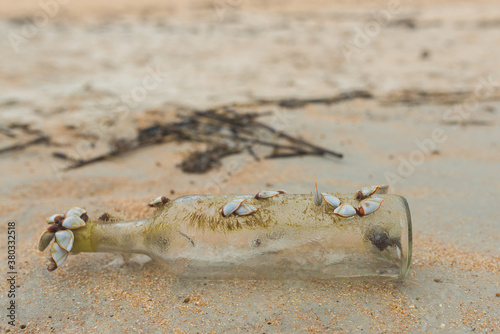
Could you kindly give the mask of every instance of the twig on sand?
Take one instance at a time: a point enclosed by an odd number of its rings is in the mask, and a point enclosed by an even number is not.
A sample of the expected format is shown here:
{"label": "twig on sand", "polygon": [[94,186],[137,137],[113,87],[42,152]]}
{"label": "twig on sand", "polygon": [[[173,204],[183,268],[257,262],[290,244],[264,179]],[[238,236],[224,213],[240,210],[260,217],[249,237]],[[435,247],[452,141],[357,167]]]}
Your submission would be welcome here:
{"label": "twig on sand", "polygon": [[348,92],[340,93],[339,95],[331,97],[319,98],[293,99],[269,100],[259,100],[259,102],[264,103],[275,103],[281,107],[290,109],[303,107],[309,104],[327,104],[327,105],[341,102],[359,98],[368,99],[373,98],[372,94],[366,91],[360,90],[356,90]]}
{"label": "twig on sand", "polygon": [[20,150],[28,147],[33,145],[45,143],[49,142],[49,137],[45,136],[40,136],[36,138],[34,138],[34,139],[24,143],[17,144],[0,149],[0,154],[5,153],[11,151]]}
{"label": "twig on sand", "polygon": [[309,152],[312,154],[317,155],[327,155],[329,154],[334,156],[338,158],[342,158],[343,154],[330,150],[326,149],[310,143],[306,141],[289,135],[280,131],[278,131],[271,127],[267,125],[261,123],[257,123],[259,126],[265,128],[281,137],[285,138],[290,141],[299,145],[302,145],[313,149],[313,152]]}

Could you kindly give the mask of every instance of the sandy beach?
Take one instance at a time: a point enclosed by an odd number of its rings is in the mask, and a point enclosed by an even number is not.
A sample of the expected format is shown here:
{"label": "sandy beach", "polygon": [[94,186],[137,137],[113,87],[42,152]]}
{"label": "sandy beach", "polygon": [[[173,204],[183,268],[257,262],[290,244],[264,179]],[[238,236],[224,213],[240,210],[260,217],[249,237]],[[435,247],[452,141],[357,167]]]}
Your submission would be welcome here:
{"label": "sandy beach", "polygon": [[[498,215],[500,156],[500,4],[493,1],[305,1],[249,1],[245,0],[181,1],[12,1],[0,0],[0,60],[0,197],[2,276],[0,331],[22,333],[500,333],[500,223]],[[238,280],[234,281],[180,280],[153,262],[107,265],[116,259],[112,254],[80,254],[70,257],[54,273],[45,270],[49,251],[39,252],[35,245],[46,226],[45,218],[74,206],[84,206],[92,218],[111,211],[127,219],[147,218],[153,211],[146,204],[161,194],[172,199],[189,194],[253,194],[263,189],[285,189],[290,193],[312,193],[316,180],[324,190],[351,192],[365,185],[390,183],[390,192],[407,197],[413,219],[413,256],[410,272],[403,282],[380,281],[364,279],[323,281]],[[255,112],[259,121],[287,134],[343,154],[343,158],[312,155],[266,159],[273,149],[262,146],[227,156],[206,173],[185,173],[179,166],[193,151],[206,149],[207,143],[182,140],[155,142],[126,151],[144,128],[181,120],[199,110],[230,108],[237,113]],[[8,325],[9,277],[7,238],[9,222],[15,222],[16,240],[15,326]],[[67,169],[72,163],[106,155],[105,159],[75,169]],[[122,147],[124,153],[108,155],[109,151]]]}

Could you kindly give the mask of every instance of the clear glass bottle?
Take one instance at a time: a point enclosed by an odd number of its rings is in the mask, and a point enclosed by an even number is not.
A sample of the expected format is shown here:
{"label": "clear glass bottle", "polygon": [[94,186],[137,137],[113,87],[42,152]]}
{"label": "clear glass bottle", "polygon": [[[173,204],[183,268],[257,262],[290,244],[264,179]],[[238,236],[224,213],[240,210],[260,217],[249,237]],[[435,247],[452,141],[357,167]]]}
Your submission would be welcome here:
{"label": "clear glass bottle", "polygon": [[[375,277],[402,280],[409,270],[412,247],[411,218],[407,201],[399,195],[376,194],[372,196],[384,200],[375,212],[366,215],[356,214],[347,219],[334,213],[334,207],[324,200],[319,201],[311,194],[290,195],[281,193],[270,198],[258,199],[250,195],[198,195],[182,197],[159,206],[150,218],[144,220],[105,222],[90,219],[84,227],[73,230],[74,242],[71,252],[100,252],[143,253],[165,265],[167,270],[183,278],[198,279],[263,279],[305,279],[324,280],[346,277]],[[221,212],[228,204],[243,201],[252,212],[246,215],[231,214],[224,216]],[[341,202],[360,209],[361,202],[357,193],[345,194],[334,194]]]}

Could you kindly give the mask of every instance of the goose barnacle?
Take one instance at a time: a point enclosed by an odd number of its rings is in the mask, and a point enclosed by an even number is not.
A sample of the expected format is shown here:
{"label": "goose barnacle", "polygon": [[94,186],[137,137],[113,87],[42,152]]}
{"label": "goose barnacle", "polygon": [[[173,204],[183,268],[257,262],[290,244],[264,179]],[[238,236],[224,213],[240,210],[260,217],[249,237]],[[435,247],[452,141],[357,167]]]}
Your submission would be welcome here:
{"label": "goose barnacle", "polygon": [[357,214],[356,209],[352,206],[348,204],[342,204],[334,210],[334,214],[335,214],[344,218],[352,217],[353,216]]}
{"label": "goose barnacle", "polygon": [[68,229],[74,229],[85,226],[85,221],[78,217],[74,216],[70,216],[70,217],[65,218],[63,222],[62,221],[62,226]]}
{"label": "goose barnacle", "polygon": [[337,208],[341,204],[339,199],[336,197],[330,194],[326,193],[321,193],[321,196],[325,202],[332,206],[332,207]]}
{"label": "goose barnacle", "polygon": [[62,214],[55,214],[51,216],[45,219],[48,224],[56,224],[60,222],[60,220],[64,219],[64,215]]}
{"label": "goose barnacle", "polygon": [[51,256],[57,267],[56,268],[60,266],[66,259],[69,253],[68,251],[60,247],[57,243],[53,243],[51,249]]}
{"label": "goose barnacle", "polygon": [[72,231],[70,230],[61,230],[55,233],[55,239],[57,244],[63,249],[69,252],[72,248],[74,240],[74,236]]}
{"label": "goose barnacle", "polygon": [[282,194],[286,194],[286,191],[282,190],[272,191],[265,190],[259,192],[255,195],[255,199],[266,199],[271,198],[278,195]]}
{"label": "goose barnacle", "polygon": [[238,209],[239,209],[242,204],[245,200],[246,199],[241,199],[243,200],[235,200],[228,203],[224,206],[222,210],[222,214],[224,217],[228,217],[230,215]]}
{"label": "goose barnacle", "polygon": [[158,196],[158,197],[151,201],[148,205],[148,206],[153,207],[161,205],[163,205],[167,204],[170,200],[165,196]]}
{"label": "goose barnacle", "polygon": [[257,211],[257,209],[255,206],[248,204],[244,203],[240,205],[240,207],[236,210],[234,212],[235,214],[241,216],[245,216],[253,213]]}
{"label": "goose barnacle", "polygon": [[78,207],[74,207],[67,211],[65,217],[75,216],[76,217],[80,217],[85,214],[87,214],[87,212],[85,209]]}
{"label": "goose barnacle", "polygon": [[361,202],[358,210],[361,216],[367,215],[374,212],[380,208],[381,204],[384,200],[380,198],[371,198],[364,200]]}
{"label": "goose barnacle", "polygon": [[39,240],[38,247],[39,251],[44,251],[45,249],[50,243],[54,237],[55,235],[55,233],[48,231],[44,231],[40,237]]}
{"label": "goose barnacle", "polygon": [[361,188],[357,193],[356,197],[358,200],[362,200],[374,194],[387,194],[389,187],[389,185],[377,185],[375,186],[370,186]]}
{"label": "goose barnacle", "polygon": [[280,194],[278,191],[268,191],[264,190],[259,192],[255,195],[255,199],[266,199],[271,198]]}

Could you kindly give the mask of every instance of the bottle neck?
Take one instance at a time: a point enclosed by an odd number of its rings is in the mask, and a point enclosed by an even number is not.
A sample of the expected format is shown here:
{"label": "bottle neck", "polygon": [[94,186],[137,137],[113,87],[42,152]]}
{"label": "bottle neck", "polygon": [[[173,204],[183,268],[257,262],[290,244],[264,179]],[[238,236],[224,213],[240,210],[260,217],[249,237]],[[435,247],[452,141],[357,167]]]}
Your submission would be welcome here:
{"label": "bottle neck", "polygon": [[72,253],[87,252],[109,252],[132,253],[147,253],[146,242],[146,220],[137,220],[139,221],[106,222],[97,222],[89,221],[86,227],[74,231],[75,239]]}

